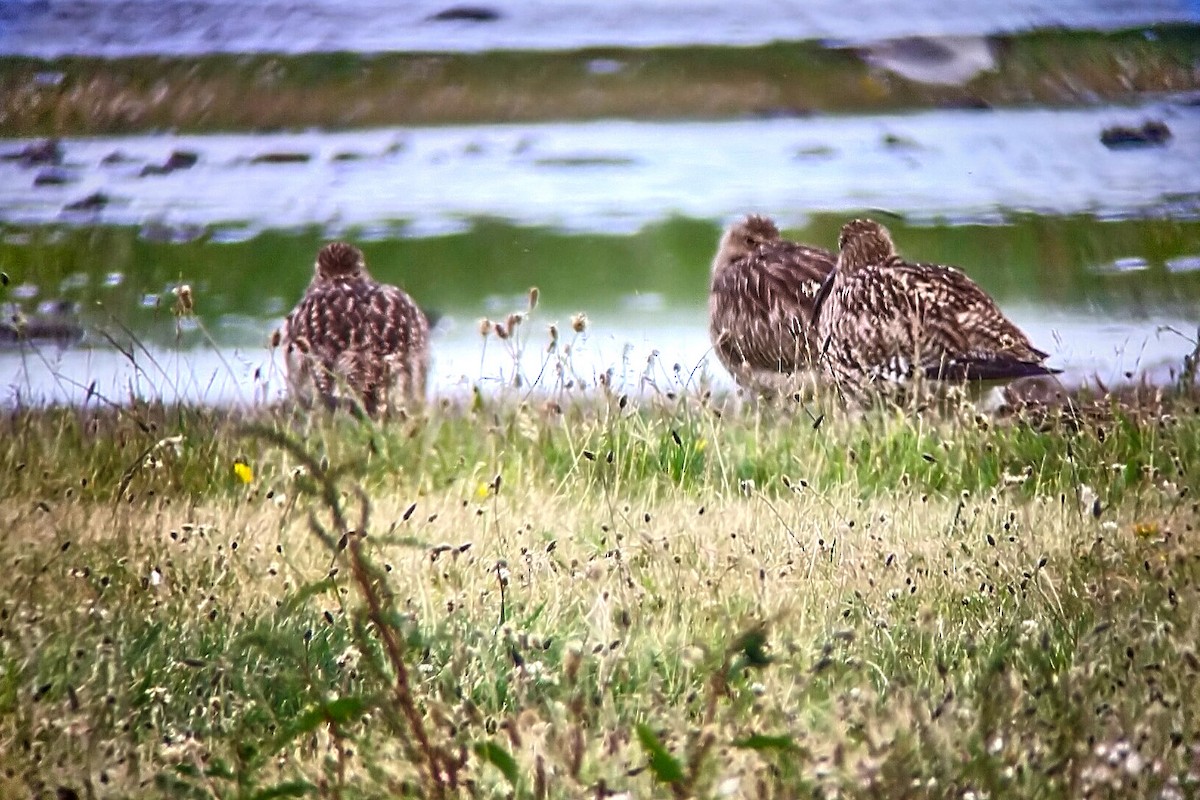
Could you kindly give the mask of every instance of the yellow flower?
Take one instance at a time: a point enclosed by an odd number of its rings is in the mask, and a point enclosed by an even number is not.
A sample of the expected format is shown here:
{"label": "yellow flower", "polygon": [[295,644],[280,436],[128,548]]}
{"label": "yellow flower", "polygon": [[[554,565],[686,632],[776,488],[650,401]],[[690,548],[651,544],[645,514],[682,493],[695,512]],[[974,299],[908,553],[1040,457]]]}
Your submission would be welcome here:
{"label": "yellow flower", "polygon": [[1158,535],[1160,531],[1158,523],[1153,521],[1149,522],[1140,522],[1133,525],[1133,533],[1137,536],[1143,538],[1147,538]]}
{"label": "yellow flower", "polygon": [[242,483],[247,484],[251,483],[254,479],[254,474],[252,468],[244,461],[238,458],[233,465],[233,471],[235,475]]}
{"label": "yellow flower", "polygon": [[704,451],[707,446],[707,440],[704,438],[700,438],[696,443],[695,449],[698,453]]}
{"label": "yellow flower", "polygon": [[480,482],[475,491],[475,499],[481,501],[488,497],[490,493],[491,487],[489,484]]}

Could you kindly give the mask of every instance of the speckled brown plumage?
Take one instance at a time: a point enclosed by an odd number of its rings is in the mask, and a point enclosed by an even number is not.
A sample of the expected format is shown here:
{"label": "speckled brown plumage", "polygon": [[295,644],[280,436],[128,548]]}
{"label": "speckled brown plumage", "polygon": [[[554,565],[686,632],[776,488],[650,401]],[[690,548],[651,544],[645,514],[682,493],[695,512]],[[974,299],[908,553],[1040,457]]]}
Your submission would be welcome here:
{"label": "speckled brown plumage", "polygon": [[374,416],[395,404],[418,405],[424,401],[429,360],[429,327],[426,317],[408,294],[394,286],[378,283],[368,274],[361,250],[341,241],[323,246],[316,261],[314,277],[305,294],[287,318],[281,331],[290,388],[301,402],[311,403],[315,396],[332,408],[347,389],[354,394],[367,413]]}
{"label": "speckled brown plumage", "polygon": [[1023,332],[1007,319],[990,297],[962,272],[949,266],[906,262],[896,253],[888,230],[872,220],[855,220],[842,227],[837,268],[822,288],[817,324],[823,366],[839,387],[857,398],[922,381],[999,385],[1020,377],[1053,374],[1059,371],[1043,365],[1048,355],[1033,346]]}
{"label": "speckled brown plumage", "polygon": [[752,215],[731,226],[723,235],[712,265],[709,307],[711,341],[720,362],[742,386],[758,389],[778,386],[778,378],[813,368],[815,352],[814,304],[822,282],[834,267],[835,257],[830,251],[782,239],[776,225],[766,217]]}

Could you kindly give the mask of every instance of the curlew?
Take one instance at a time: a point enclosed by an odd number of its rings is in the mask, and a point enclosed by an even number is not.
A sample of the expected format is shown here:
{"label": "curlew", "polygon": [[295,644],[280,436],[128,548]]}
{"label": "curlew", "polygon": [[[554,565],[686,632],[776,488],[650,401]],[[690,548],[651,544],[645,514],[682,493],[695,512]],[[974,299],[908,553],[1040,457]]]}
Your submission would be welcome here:
{"label": "curlew", "polygon": [[288,382],[293,393],[305,406],[313,403],[314,395],[332,409],[349,390],[368,415],[375,416],[396,404],[419,405],[424,401],[429,360],[429,326],[426,316],[407,293],[397,287],[375,281],[367,271],[363,254],[358,248],[343,242],[333,242],[322,247],[315,262],[314,276],[303,297],[288,316],[277,336],[284,347]]}
{"label": "curlew", "polygon": [[773,221],[766,217],[751,215],[731,226],[722,236],[712,267],[709,306],[709,334],[718,359],[741,386],[755,390],[777,390],[788,385],[790,379],[814,369],[816,350],[814,322],[815,301],[823,282],[836,263],[832,252],[783,239]]}
{"label": "curlew", "polygon": [[1019,378],[1060,373],[1044,364],[1049,355],[1033,346],[1025,334],[1003,314],[991,297],[958,269],[941,265],[907,262],[897,254],[888,229],[871,220],[853,220],[841,229],[836,269],[823,285],[817,308],[817,332],[822,366],[842,392],[861,402],[876,394],[903,396],[904,390],[931,381],[930,386],[967,385],[977,393]]}

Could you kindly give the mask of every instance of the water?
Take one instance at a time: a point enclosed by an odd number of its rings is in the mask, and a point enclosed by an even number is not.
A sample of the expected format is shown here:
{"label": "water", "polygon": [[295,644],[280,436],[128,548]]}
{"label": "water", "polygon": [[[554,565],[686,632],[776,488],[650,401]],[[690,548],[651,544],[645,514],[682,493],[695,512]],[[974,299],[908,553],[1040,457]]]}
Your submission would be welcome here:
{"label": "water", "polygon": [[[610,121],[567,124],[494,125],[255,135],[145,136],[72,139],[64,142],[66,184],[35,185],[37,172],[14,161],[0,162],[0,221],[20,223],[143,224],[149,220],[177,228],[234,225],[229,235],[297,225],[319,225],[332,236],[352,226],[382,227],[380,235],[433,235],[462,229],[471,218],[490,217],[527,225],[549,225],[575,231],[631,232],[670,215],[723,220],[751,210],[770,212],[793,224],[811,212],[877,208],[915,218],[983,219],[1010,211],[1119,217],[1163,212],[1195,218],[1200,203],[1200,107],[1186,102],[1158,101],[1136,108],[1062,110],[932,111],[903,115],[669,123]],[[1111,151],[1099,142],[1100,131],[1111,124],[1138,124],[1145,118],[1165,119],[1175,135],[1167,147]],[[174,150],[197,154],[196,166],[167,174],[141,176],[146,165],[162,165]],[[67,205],[102,192],[109,201],[98,209],[72,213]],[[255,162],[265,156],[295,159],[284,163]]]}
{"label": "water", "polygon": [[[460,3],[453,0],[358,0],[255,0],[6,0],[0,4],[0,53],[50,57],[81,54],[114,57],[141,54],[193,54],[217,52],[418,51],[478,51],[498,49],[565,49],[587,47],[711,44],[750,45],[773,41],[817,39],[840,43],[858,43],[911,35],[977,35],[1051,27],[1110,29],[1200,19],[1200,8],[1187,0],[1142,0],[1133,4],[1116,0],[1063,0],[1059,2],[963,0],[899,0],[883,4],[868,0],[664,0],[492,0]],[[457,6],[494,10],[496,19],[481,22],[432,19],[440,12]]]}
{"label": "water", "polygon": [[[527,349],[518,359],[493,338],[485,346],[471,324],[461,324],[435,332],[430,397],[465,398],[476,385],[486,392],[515,387],[538,396],[552,395],[569,380],[578,388],[596,387],[601,375],[611,370],[611,385],[623,393],[667,392],[701,388],[732,389],[733,383],[709,351],[704,312],[696,308],[683,313],[600,313],[590,320],[590,331],[575,342],[569,369],[560,376],[545,351],[544,326],[538,325]],[[60,350],[43,345],[0,355],[0,405],[52,403],[109,405],[126,403],[135,398],[246,406],[283,400],[287,395],[281,355],[263,345],[242,347],[172,349],[153,345],[129,355],[104,347]],[[1157,317],[1153,325],[1122,315],[1100,321],[1094,315],[1022,307],[1006,309],[1036,342],[1052,353],[1051,363],[1065,369],[1064,385],[1100,382],[1108,387],[1128,382],[1132,376],[1160,383],[1172,381],[1184,356],[1194,349],[1196,319]],[[569,317],[551,312],[541,316],[566,328]]]}
{"label": "water", "polygon": [[[232,244],[203,237],[183,244],[146,240],[139,228],[41,227],[0,229],[0,261],[11,274],[10,299],[51,319],[60,302],[76,307],[86,330],[83,344],[62,350],[51,342],[0,351],[0,404],[47,402],[124,402],[133,396],[227,404],[274,401],[285,388],[279,356],[268,348],[270,333],[305,288],[322,230],[272,231]],[[548,324],[555,323],[565,344],[574,312],[589,312],[589,329],[572,344],[571,369],[561,378],[592,387],[608,369],[622,391],[640,391],[648,364],[656,387],[665,390],[706,381],[719,389],[732,384],[708,351],[705,305],[708,265],[720,229],[714,221],[673,219],[633,234],[584,234],[484,221],[458,233],[435,237],[381,239],[362,243],[370,265],[379,278],[400,283],[440,316],[433,339],[432,395],[460,397],[476,384],[486,389],[510,385],[519,372],[526,387],[541,374],[540,389],[551,390],[561,384],[553,362],[545,365]],[[1194,345],[1200,296],[1200,269],[1180,269],[1200,262],[1200,223],[1163,219],[1119,220],[1021,215],[1004,224],[929,226],[889,222],[899,243],[914,258],[962,263],[1065,372],[1067,385],[1097,380],[1112,386],[1135,377],[1168,383]],[[542,303],[523,330],[524,354],[518,360],[503,342],[480,339],[477,320],[524,310],[529,285],[540,286]],[[788,232],[800,239],[831,245],[845,214],[816,214],[808,227]],[[175,318],[171,288],[184,282],[193,287],[200,323]]]}

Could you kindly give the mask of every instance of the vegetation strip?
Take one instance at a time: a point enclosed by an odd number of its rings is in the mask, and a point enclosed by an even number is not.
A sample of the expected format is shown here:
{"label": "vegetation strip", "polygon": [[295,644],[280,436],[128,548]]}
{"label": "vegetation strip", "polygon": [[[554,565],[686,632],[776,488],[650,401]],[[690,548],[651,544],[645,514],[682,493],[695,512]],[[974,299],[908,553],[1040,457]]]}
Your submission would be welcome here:
{"label": "vegetation strip", "polygon": [[1195,26],[1178,25],[1107,33],[1052,30],[992,39],[995,71],[981,72],[962,85],[919,83],[867,64],[859,52],[807,42],[740,48],[704,47],[461,54],[315,54],[296,57],[265,55],[217,55],[201,57],[65,58],[48,61],[19,57],[0,58],[0,123],[8,136],[111,134],[172,129],[183,132],[266,130],[317,126],[331,128],[610,118],[693,119],[868,112],[924,107],[1061,106],[1129,102],[1144,93],[1200,90],[1200,37]]}

